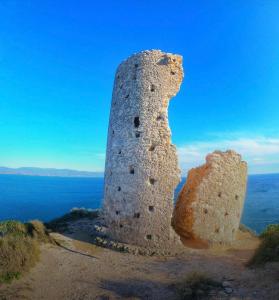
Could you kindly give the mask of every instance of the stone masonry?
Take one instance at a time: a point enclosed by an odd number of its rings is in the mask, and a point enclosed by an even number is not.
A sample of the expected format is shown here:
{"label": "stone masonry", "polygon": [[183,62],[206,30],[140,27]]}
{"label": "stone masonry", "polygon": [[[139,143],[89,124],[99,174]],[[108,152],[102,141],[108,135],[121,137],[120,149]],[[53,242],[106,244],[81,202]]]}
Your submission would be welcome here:
{"label": "stone masonry", "polygon": [[206,157],[206,164],[197,168],[191,169],[188,174],[187,180],[180,193],[176,204],[172,221],[173,226],[185,245],[196,248],[205,248],[214,243],[229,244],[234,240],[239,226],[246,192],[247,172],[247,166],[246,162],[242,161],[240,155],[230,150],[226,152],[216,151]]}
{"label": "stone masonry", "polygon": [[174,190],[180,180],[180,173],[175,146],[171,144],[171,134],[168,122],[168,110],[169,100],[176,95],[179,90],[183,78],[182,61],[182,56],[162,52],[157,50],[139,52],[133,55],[119,65],[116,73],[111,108],[106,157],[105,178],[105,193],[103,207],[105,221],[110,238],[122,242],[149,248],[157,248],[172,245],[177,238],[171,226],[171,221],[173,210],[173,200]]}

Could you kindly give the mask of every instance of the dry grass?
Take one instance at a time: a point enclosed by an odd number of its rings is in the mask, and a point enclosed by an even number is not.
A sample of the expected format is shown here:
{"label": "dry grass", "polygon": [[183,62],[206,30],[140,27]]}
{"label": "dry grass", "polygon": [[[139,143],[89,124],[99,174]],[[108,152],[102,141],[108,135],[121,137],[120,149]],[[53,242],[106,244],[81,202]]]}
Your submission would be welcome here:
{"label": "dry grass", "polygon": [[9,283],[15,278],[19,278],[21,274],[27,271],[35,265],[39,258],[39,242],[53,242],[42,223],[38,221],[32,221],[29,223],[24,224],[16,221],[7,221],[5,222],[0,222],[0,283]]}
{"label": "dry grass", "polygon": [[53,238],[49,235],[47,230],[44,224],[41,222],[37,220],[33,220],[26,224],[26,225],[28,232],[29,235],[38,241],[42,243],[50,243],[54,244],[55,242]]}
{"label": "dry grass", "polygon": [[179,299],[183,300],[198,299],[206,298],[208,296],[209,292],[215,289],[220,289],[222,285],[221,283],[214,280],[210,278],[207,274],[199,272],[190,272],[192,273],[188,274],[186,278],[176,285],[176,291]]}

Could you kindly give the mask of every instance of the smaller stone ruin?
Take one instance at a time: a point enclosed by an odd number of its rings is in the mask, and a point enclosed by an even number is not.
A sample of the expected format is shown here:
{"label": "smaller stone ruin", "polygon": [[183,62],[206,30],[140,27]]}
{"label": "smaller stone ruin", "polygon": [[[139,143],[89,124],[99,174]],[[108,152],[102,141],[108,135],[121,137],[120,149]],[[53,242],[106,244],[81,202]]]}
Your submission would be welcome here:
{"label": "smaller stone ruin", "polygon": [[195,248],[206,248],[211,244],[217,243],[222,244],[229,244],[235,240],[239,226],[246,192],[247,172],[247,166],[246,162],[242,161],[240,155],[230,150],[225,152],[216,151],[211,154],[207,155],[205,164],[199,167],[191,169],[188,174],[187,180],[180,193],[175,208],[172,220],[172,224],[175,230],[180,236],[183,243],[187,246]]}

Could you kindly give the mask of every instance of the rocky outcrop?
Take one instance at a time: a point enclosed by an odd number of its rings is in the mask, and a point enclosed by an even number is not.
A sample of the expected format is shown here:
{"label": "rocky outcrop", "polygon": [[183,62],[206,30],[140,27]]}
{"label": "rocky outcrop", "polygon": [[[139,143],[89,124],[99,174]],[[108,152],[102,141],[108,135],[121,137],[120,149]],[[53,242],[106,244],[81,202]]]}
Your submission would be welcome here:
{"label": "rocky outcrop", "polygon": [[241,156],[232,150],[225,152],[216,151],[206,157],[206,164],[197,168],[191,169],[188,174],[187,180],[180,193],[175,208],[172,223],[175,230],[180,236],[184,244],[196,248],[208,247],[212,243],[231,243],[235,238],[239,225],[243,207],[246,190],[247,174],[247,163],[241,160]]}
{"label": "rocky outcrop", "polygon": [[162,52],[157,50],[151,50],[135,54],[120,64],[116,73],[111,108],[106,157],[105,178],[105,196],[103,206],[104,218],[111,238],[118,241],[151,248],[156,247],[161,248],[173,243],[175,239],[175,234],[171,226],[171,220],[173,209],[173,198],[174,190],[180,180],[180,174],[175,146],[171,144],[171,134],[168,123],[168,107],[169,101],[178,91],[183,78],[182,61],[182,56]]}

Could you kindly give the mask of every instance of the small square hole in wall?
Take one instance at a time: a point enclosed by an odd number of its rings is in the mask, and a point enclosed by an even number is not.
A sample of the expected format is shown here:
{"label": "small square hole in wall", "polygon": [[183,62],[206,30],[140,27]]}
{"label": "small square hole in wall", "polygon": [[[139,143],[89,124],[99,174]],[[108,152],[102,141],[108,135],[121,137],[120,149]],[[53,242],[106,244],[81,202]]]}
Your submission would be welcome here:
{"label": "small square hole in wall", "polygon": [[165,119],[165,117],[163,113],[162,113],[157,117],[157,121],[161,121]]}
{"label": "small square hole in wall", "polygon": [[135,135],[136,138],[139,138],[140,136],[140,132],[136,132]]}
{"label": "small square hole in wall", "polygon": [[151,152],[155,150],[156,146],[155,144],[152,144],[149,149],[150,152],[151,150]]}
{"label": "small square hole in wall", "polygon": [[135,174],[135,170],[133,166],[130,166],[129,171],[130,174]]}
{"label": "small square hole in wall", "polygon": [[116,189],[119,191],[121,191],[121,187],[120,186]]}
{"label": "small square hole in wall", "polygon": [[156,181],[154,178],[150,178],[149,181],[151,185],[154,185]]}
{"label": "small square hole in wall", "polygon": [[135,117],[134,120],[134,127],[137,128],[140,126],[140,121],[139,117]]}
{"label": "small square hole in wall", "polygon": [[140,218],[140,213],[134,213],[134,218]]}
{"label": "small square hole in wall", "polygon": [[117,214],[115,215],[119,215],[120,213],[120,211],[118,209],[115,213]]}
{"label": "small square hole in wall", "polygon": [[149,210],[150,212],[154,212],[154,206],[149,206]]}
{"label": "small square hole in wall", "polygon": [[152,236],[153,235],[150,234],[146,235],[146,239],[149,240],[153,239],[152,238]]}

